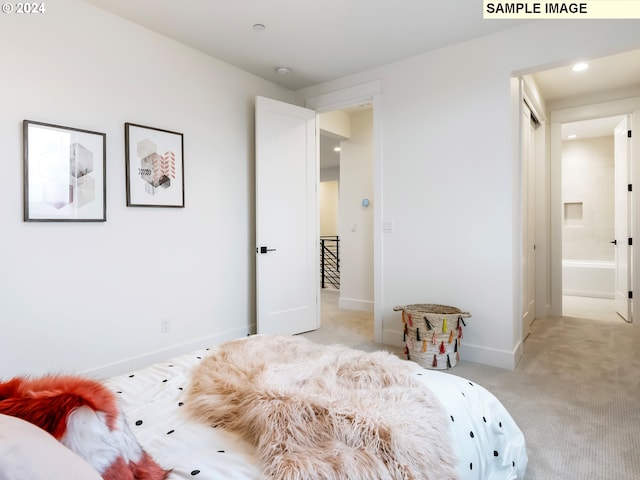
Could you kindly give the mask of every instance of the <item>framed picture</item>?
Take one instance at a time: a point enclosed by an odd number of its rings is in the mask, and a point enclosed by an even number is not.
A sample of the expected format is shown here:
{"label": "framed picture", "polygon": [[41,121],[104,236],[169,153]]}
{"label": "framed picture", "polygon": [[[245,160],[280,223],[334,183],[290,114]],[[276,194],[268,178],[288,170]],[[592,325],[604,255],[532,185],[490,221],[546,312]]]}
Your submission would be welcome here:
{"label": "framed picture", "polygon": [[125,122],[125,146],[127,206],[160,207],[184,207],[184,188],[183,135],[179,133]]}
{"label": "framed picture", "polygon": [[53,221],[102,222],[106,221],[106,134],[97,132],[39,122],[23,120],[24,179],[24,221]]}

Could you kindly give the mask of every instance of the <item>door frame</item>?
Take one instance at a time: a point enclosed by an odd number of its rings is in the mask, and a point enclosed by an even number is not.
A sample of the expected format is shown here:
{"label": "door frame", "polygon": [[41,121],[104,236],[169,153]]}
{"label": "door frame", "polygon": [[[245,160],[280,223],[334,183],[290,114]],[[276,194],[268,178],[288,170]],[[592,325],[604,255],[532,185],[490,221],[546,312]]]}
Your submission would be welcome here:
{"label": "door frame", "polygon": [[[534,237],[529,239],[534,242],[527,247],[535,249],[534,267],[535,271],[534,284],[535,292],[533,300],[535,314],[528,321],[529,327],[536,318],[547,316],[549,306],[547,300],[548,276],[547,272],[548,258],[548,190],[548,157],[546,153],[546,147],[548,135],[548,120],[544,108],[535,88],[535,82],[527,74],[513,79],[514,83],[512,87],[517,93],[517,142],[519,165],[519,182],[521,186],[524,173],[524,168],[528,168],[522,146],[523,110],[526,106],[539,123],[532,138],[534,153],[534,158],[527,161],[533,161],[535,173],[531,183],[534,190],[533,201],[534,205],[529,205],[529,214],[534,215]],[[521,267],[516,300],[514,308],[519,308],[516,327],[520,350],[526,337],[531,332],[524,329],[522,307],[525,300],[522,296],[522,286],[528,284],[525,276],[529,273]],[[519,262],[525,253],[524,244],[524,237],[526,216],[523,211],[523,207],[526,203],[524,196],[526,190],[520,187],[519,196],[520,221],[519,230]]]}
{"label": "door frame", "polygon": [[[550,179],[549,183],[550,191],[550,272],[547,272],[547,277],[550,281],[550,315],[556,317],[562,316],[562,200],[561,175],[561,149],[562,145],[561,126],[564,123],[621,115],[631,115],[631,129],[637,132],[632,136],[631,155],[631,182],[635,188],[631,206],[635,218],[640,210],[640,135],[640,96],[626,99],[592,104],[586,104],[575,107],[555,110],[550,112],[550,139],[549,143],[550,153]],[[640,255],[632,251],[631,267],[632,267],[631,289],[640,289]],[[632,300],[632,312],[640,312],[640,290]],[[640,229],[632,222],[628,235],[633,238]]]}
{"label": "door frame", "polygon": [[[298,334],[320,328],[320,285],[318,260],[319,250],[318,238],[319,232],[318,198],[319,169],[318,154],[318,129],[317,114],[313,110],[272,98],[255,95],[255,227],[256,313],[256,332],[266,334]],[[293,200],[300,208],[293,218],[295,229],[282,228],[280,210]],[[283,185],[291,182],[291,175],[300,189],[282,189]],[[281,169],[292,171],[297,168],[301,169],[283,178]],[[282,296],[283,286],[289,293],[285,302]],[[281,270],[279,278],[272,278],[276,270]],[[291,294],[290,289],[297,290],[296,294]],[[284,223],[291,224],[291,218]],[[272,249],[275,253],[267,254]]]}
{"label": "door frame", "polygon": [[[536,318],[537,299],[536,278],[536,227],[537,211],[536,192],[538,191],[536,179],[537,163],[537,154],[536,145],[537,129],[542,128],[533,108],[529,106],[526,94],[521,106],[522,114],[520,121],[521,161],[522,216],[521,226],[522,230],[521,265],[523,265],[521,292],[522,298],[522,323],[521,340],[524,341],[531,331],[531,324]],[[532,129],[532,117],[536,118],[538,125]],[[533,292],[532,298],[530,295],[532,288]]]}
{"label": "door frame", "polygon": [[383,322],[384,315],[383,306],[384,287],[383,283],[382,216],[383,207],[382,188],[382,169],[383,161],[382,138],[382,81],[374,81],[306,98],[303,105],[319,113],[323,113],[343,109],[367,102],[371,102],[373,111],[373,163],[374,179],[373,200],[375,207],[373,214],[373,252],[374,296],[373,320],[374,326],[374,342],[379,343],[395,343],[390,340],[385,341]]}

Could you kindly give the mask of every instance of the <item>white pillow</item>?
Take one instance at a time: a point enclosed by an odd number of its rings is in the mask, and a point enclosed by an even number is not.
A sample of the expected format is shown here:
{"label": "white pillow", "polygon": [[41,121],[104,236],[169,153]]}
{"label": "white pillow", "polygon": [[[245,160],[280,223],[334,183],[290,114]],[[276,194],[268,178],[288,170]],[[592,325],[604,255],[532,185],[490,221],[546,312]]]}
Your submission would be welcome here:
{"label": "white pillow", "polygon": [[63,445],[47,432],[32,424],[16,417],[0,414],[0,480],[101,480],[101,476],[86,462],[78,455]]}

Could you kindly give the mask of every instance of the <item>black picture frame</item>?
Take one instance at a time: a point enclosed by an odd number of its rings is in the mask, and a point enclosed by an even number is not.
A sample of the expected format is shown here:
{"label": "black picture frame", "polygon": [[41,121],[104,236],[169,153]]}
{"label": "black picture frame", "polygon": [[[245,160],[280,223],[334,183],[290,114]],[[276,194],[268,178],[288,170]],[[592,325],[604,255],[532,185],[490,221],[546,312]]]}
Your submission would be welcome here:
{"label": "black picture frame", "polygon": [[126,200],[128,207],[165,207],[184,208],[185,203],[184,176],[184,157],[183,134],[177,132],[131,123],[125,123]]}
{"label": "black picture frame", "polygon": [[83,129],[23,119],[24,211],[24,222],[106,222],[106,134]]}

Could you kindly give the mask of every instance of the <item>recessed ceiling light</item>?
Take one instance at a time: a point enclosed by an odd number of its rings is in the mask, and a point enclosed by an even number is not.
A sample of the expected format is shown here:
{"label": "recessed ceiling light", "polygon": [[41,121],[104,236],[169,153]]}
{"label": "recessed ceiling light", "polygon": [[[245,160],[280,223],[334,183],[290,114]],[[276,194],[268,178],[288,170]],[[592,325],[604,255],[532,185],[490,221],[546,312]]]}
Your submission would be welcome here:
{"label": "recessed ceiling light", "polygon": [[340,152],[341,150],[342,149],[338,146],[334,147],[334,152]]}
{"label": "recessed ceiling light", "polygon": [[575,134],[571,134],[566,137],[569,139],[573,139],[577,138],[577,135]]}
{"label": "recessed ceiling light", "polygon": [[585,70],[589,68],[589,65],[586,63],[577,63],[572,67],[572,71],[576,72],[580,72]]}
{"label": "recessed ceiling light", "polygon": [[257,23],[253,25],[253,29],[256,31],[262,31],[266,28],[264,24]]}
{"label": "recessed ceiling light", "polygon": [[289,68],[285,67],[278,67],[277,66],[276,71],[279,75],[287,75],[291,73],[291,71]]}

